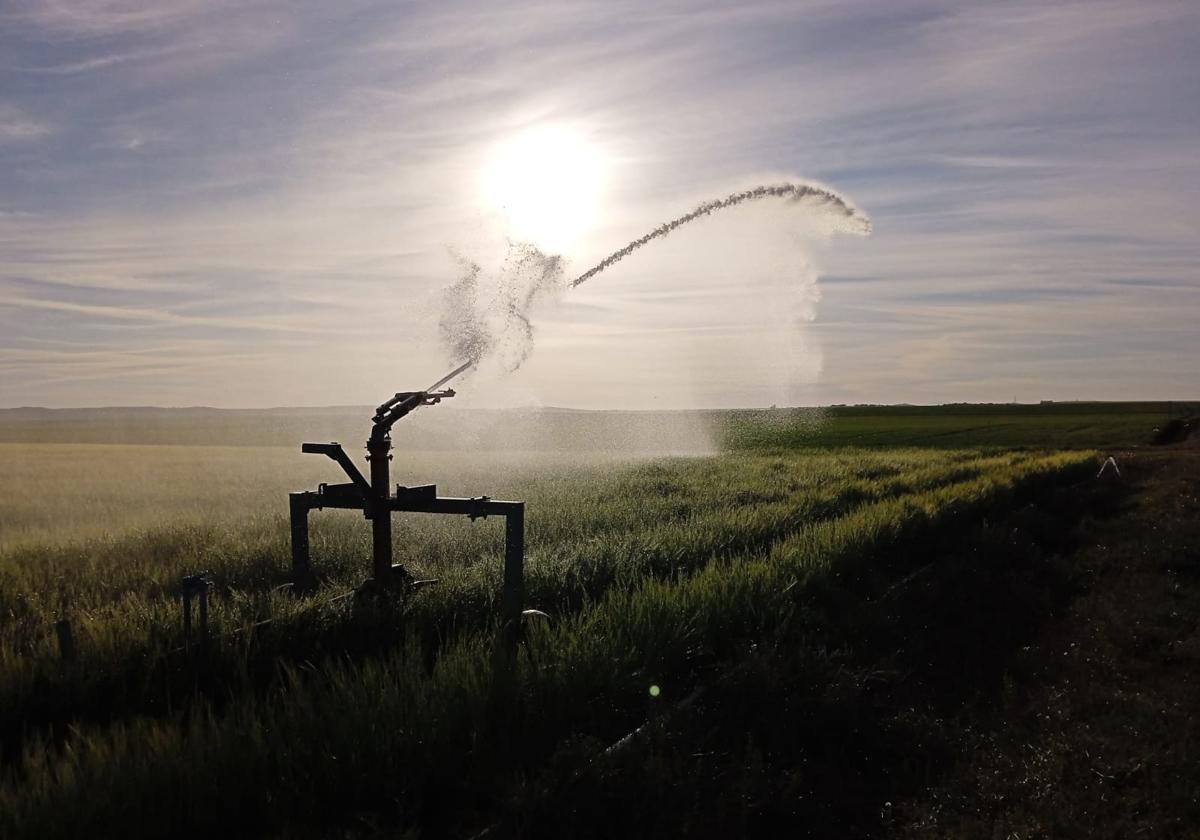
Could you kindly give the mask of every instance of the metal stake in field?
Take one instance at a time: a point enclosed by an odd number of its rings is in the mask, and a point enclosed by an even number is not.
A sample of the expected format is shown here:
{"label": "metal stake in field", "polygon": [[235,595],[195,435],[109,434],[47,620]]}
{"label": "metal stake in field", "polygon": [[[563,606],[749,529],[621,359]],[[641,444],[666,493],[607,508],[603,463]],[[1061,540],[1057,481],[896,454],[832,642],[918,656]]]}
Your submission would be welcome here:
{"label": "metal stake in field", "polygon": [[372,525],[372,584],[383,589],[406,589],[418,584],[402,565],[393,565],[391,515],[392,511],[466,515],[471,519],[501,516],[506,518],[506,542],[502,597],[502,609],[506,627],[513,633],[520,623],[524,592],[523,569],[524,502],[495,500],[485,496],[462,498],[437,496],[436,485],[407,486],[397,485],[393,496],[390,487],[391,427],[418,407],[437,404],[456,395],[453,389],[437,390],[475,364],[468,361],[422,391],[397,393],[377,408],[367,445],[370,479],[365,478],[338,442],[302,444],[303,453],[323,454],[337,462],[351,480],[348,484],[321,484],[316,491],[293,492],[289,495],[292,539],[293,585],[302,592],[316,586],[310,558],[308,511],[326,508],[361,510]]}
{"label": "metal stake in field", "polygon": [[208,604],[209,572],[203,572],[193,575],[185,576],[182,581],[181,594],[184,640],[185,650],[191,651],[192,645],[192,603],[194,598],[198,598],[199,608],[200,640],[200,649],[202,653],[206,650],[209,637],[208,614]]}

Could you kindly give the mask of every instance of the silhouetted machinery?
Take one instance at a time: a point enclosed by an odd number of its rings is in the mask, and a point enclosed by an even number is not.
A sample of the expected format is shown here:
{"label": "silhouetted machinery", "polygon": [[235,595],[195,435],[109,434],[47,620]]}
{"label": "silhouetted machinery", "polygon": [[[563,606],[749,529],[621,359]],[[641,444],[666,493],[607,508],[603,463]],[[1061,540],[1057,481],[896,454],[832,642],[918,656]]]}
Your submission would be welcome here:
{"label": "silhouetted machinery", "polygon": [[390,484],[391,426],[417,408],[436,404],[456,395],[453,389],[437,390],[473,365],[467,362],[422,391],[398,393],[377,408],[367,445],[370,477],[369,483],[338,443],[303,443],[302,452],[325,455],[335,461],[351,479],[349,483],[319,485],[318,490],[295,492],[289,494],[294,588],[299,591],[311,590],[316,584],[310,557],[308,518],[310,510],[328,508],[361,510],[372,525],[372,579],[367,583],[378,589],[404,591],[419,584],[402,565],[393,565],[391,515],[392,511],[465,515],[472,519],[501,516],[506,520],[502,599],[502,610],[506,624],[513,626],[520,622],[524,594],[523,577],[524,501],[502,501],[483,496],[469,498],[439,497],[435,485],[396,486],[394,496]]}

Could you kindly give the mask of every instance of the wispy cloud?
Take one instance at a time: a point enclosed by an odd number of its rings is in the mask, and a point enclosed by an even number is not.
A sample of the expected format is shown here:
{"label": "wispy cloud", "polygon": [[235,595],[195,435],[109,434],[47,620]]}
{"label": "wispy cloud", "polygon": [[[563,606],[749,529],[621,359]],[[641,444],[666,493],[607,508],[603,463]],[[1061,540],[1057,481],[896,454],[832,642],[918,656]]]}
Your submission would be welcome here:
{"label": "wispy cloud", "polygon": [[149,4],[135,0],[95,0],[86,3],[67,0],[16,0],[6,12],[5,19],[10,24],[24,24],[41,30],[50,36],[77,38],[110,36],[119,34],[161,32],[223,11],[222,7],[228,4],[203,0],[168,0],[164,2]]}
{"label": "wispy cloud", "polygon": [[52,129],[49,124],[26,113],[21,109],[13,105],[0,102],[0,144],[12,142],[16,143],[38,139],[50,134]]}
{"label": "wispy cloud", "polygon": [[16,67],[8,68],[12,71],[36,74],[61,75],[70,75],[96,72],[129,64],[143,63],[179,55],[184,51],[177,45],[132,49],[114,52],[106,52],[93,57],[80,60],[69,60],[62,63]]}
{"label": "wispy cloud", "polygon": [[321,328],[310,323],[298,323],[295,318],[287,317],[259,318],[235,317],[217,317],[182,314],[164,309],[88,304],[69,301],[4,295],[0,295],[0,308],[55,311],[81,315],[96,319],[140,322],[167,327],[188,326],[213,327],[230,330],[297,332],[307,334],[323,332],[334,333],[332,329]]}

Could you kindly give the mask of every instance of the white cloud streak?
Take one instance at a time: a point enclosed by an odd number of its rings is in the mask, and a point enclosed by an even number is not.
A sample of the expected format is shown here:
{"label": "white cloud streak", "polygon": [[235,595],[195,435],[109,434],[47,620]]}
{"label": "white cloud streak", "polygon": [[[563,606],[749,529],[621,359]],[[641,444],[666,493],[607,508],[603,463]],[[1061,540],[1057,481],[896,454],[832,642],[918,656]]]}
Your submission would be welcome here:
{"label": "white cloud streak", "polygon": [[0,102],[0,144],[7,143],[18,143],[36,140],[50,134],[52,130],[48,123],[37,119],[24,112],[19,108],[13,105]]}

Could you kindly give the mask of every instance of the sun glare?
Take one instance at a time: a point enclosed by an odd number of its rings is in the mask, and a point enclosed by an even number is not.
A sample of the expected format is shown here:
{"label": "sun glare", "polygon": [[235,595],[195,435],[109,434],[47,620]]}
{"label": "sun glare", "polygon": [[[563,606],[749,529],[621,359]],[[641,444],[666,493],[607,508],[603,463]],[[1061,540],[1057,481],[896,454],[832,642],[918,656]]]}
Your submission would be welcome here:
{"label": "sun glare", "polygon": [[528,130],[500,144],[483,171],[482,185],[485,201],[505,214],[511,237],[530,242],[545,250],[555,252],[569,251],[581,235],[594,225],[598,216],[605,171],[604,157],[585,136],[569,128],[548,126]]}

